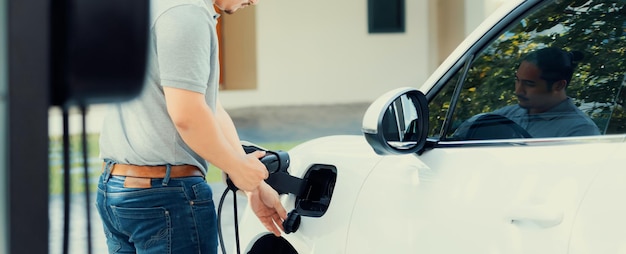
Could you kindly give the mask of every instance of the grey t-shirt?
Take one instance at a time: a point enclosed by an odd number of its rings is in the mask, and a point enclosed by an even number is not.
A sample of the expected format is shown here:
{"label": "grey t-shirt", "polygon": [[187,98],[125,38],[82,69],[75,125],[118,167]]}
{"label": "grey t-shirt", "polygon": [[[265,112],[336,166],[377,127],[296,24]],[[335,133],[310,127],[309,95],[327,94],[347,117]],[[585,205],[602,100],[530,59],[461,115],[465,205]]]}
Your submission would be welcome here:
{"label": "grey t-shirt", "polygon": [[111,105],[104,119],[100,140],[100,158],[110,159],[120,163],[139,165],[161,165],[168,164],[175,165],[188,164],[198,166],[205,174],[209,164],[186,145],[178,133],[167,112],[163,86],[184,89],[205,94],[207,104],[214,110],[218,91],[219,71],[218,39],[216,31],[217,17],[211,0],[152,0],[151,5],[152,24],[150,30],[149,59],[147,67],[144,89],[138,97],[130,101]]}
{"label": "grey t-shirt", "polygon": [[[524,129],[534,138],[559,137],[581,136],[594,135],[600,135],[598,127],[586,114],[579,110],[570,97],[556,106],[545,112],[537,114],[528,114],[528,110],[517,105],[511,105],[496,110],[492,112],[493,114],[502,115],[516,123]],[[456,131],[454,135],[457,139],[462,139],[466,136],[470,126],[476,118],[476,116],[464,122]]]}
{"label": "grey t-shirt", "polygon": [[511,105],[494,111],[493,113],[507,117],[525,129],[533,138],[556,137],[583,136],[600,134],[598,127],[586,114],[579,110],[570,97],[556,106],[545,112],[531,115],[527,113],[528,111],[518,105]]}

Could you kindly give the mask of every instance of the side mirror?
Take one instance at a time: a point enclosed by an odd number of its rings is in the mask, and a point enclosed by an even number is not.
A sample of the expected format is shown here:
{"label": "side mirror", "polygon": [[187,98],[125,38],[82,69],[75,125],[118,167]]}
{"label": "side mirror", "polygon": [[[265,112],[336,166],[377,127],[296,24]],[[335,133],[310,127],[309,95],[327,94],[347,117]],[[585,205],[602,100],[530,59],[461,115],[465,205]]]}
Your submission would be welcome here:
{"label": "side mirror", "polygon": [[362,131],[367,141],[377,154],[383,155],[390,154],[403,154],[414,153],[422,149],[426,141],[428,130],[428,113],[427,100],[423,93],[416,89],[412,88],[400,88],[391,91],[383,95],[370,105],[365,114],[363,120]]}

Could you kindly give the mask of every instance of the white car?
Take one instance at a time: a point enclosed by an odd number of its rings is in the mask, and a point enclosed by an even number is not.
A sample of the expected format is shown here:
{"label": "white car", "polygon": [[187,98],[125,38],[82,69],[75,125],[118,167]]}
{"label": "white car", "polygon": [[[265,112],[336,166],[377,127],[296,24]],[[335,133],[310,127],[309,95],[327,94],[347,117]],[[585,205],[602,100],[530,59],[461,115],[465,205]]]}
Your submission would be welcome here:
{"label": "white car", "polygon": [[[549,253],[626,253],[626,83],[626,0],[510,0],[467,38],[433,74],[425,83],[412,88],[395,89],[383,95],[370,106],[363,119],[363,135],[330,136],[308,141],[288,151],[289,160],[279,180],[270,181],[281,191],[283,205],[294,214],[289,233],[277,238],[268,232],[248,208],[244,211],[239,228],[241,250],[247,253]],[[532,50],[549,46],[581,51],[585,56],[578,65],[567,91],[577,107],[597,125],[600,135],[538,138],[518,130],[519,124],[501,119],[490,122],[479,138],[455,135],[460,126],[479,115],[517,102],[514,92],[517,65],[520,57]]]}

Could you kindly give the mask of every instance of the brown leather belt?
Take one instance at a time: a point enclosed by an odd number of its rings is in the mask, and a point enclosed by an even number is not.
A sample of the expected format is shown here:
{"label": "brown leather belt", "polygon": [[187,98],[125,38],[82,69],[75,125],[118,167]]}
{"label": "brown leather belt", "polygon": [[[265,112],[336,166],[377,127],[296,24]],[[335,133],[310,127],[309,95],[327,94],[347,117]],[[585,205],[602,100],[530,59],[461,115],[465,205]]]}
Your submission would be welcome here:
{"label": "brown leather belt", "polygon": [[[111,170],[111,175],[124,176],[136,177],[141,178],[165,178],[167,167],[163,165],[159,166],[142,166],[126,164],[114,164]],[[191,165],[171,165],[170,178],[176,178],[198,176],[203,176],[203,175],[199,168],[195,166]]]}
{"label": "brown leather belt", "polygon": [[[122,176],[126,176],[124,183],[124,187],[131,188],[151,188],[151,179],[158,178],[165,178],[167,168],[163,165],[159,166],[144,166],[125,164],[113,164],[111,171],[111,175]],[[191,165],[171,165],[170,178],[195,177],[193,176],[205,177],[198,167]],[[105,165],[103,163],[103,171]]]}

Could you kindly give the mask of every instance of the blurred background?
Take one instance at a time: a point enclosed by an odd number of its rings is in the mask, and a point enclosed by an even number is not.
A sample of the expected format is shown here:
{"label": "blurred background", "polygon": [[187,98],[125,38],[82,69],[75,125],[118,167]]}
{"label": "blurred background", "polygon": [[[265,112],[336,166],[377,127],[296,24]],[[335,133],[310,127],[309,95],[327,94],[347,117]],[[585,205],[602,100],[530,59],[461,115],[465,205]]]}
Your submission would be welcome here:
{"label": "blurred background", "polygon": [[[456,46],[505,0],[383,0],[383,5],[378,7],[374,1],[292,1],[266,0],[256,6],[240,10],[234,15],[221,15],[219,23],[219,34],[221,42],[221,101],[235,122],[241,139],[275,150],[288,150],[300,143],[321,136],[344,134],[359,135],[362,117],[370,103],[386,91],[403,86],[419,87]],[[60,109],[52,107],[49,112],[50,158],[50,253],[61,253],[62,171],[61,145],[62,121]],[[72,135],[73,156],[72,187],[74,195],[72,208],[74,216],[71,243],[72,253],[79,253],[86,248],[86,236],[80,233],[85,229],[83,185],[80,138],[76,135]],[[94,192],[101,163],[98,157],[97,139],[106,105],[90,105],[87,114],[87,123],[90,182]],[[91,218],[94,231],[93,241],[96,254],[105,251],[105,241],[97,213]],[[223,190],[220,171],[215,169],[206,177],[217,195]],[[70,111],[70,132],[77,134],[82,131],[79,111]],[[385,17],[398,16],[381,25],[383,29],[376,29],[374,10],[380,10]],[[232,216],[225,221],[227,245],[233,237],[231,230]],[[224,214],[232,215],[230,203],[226,202]]]}

